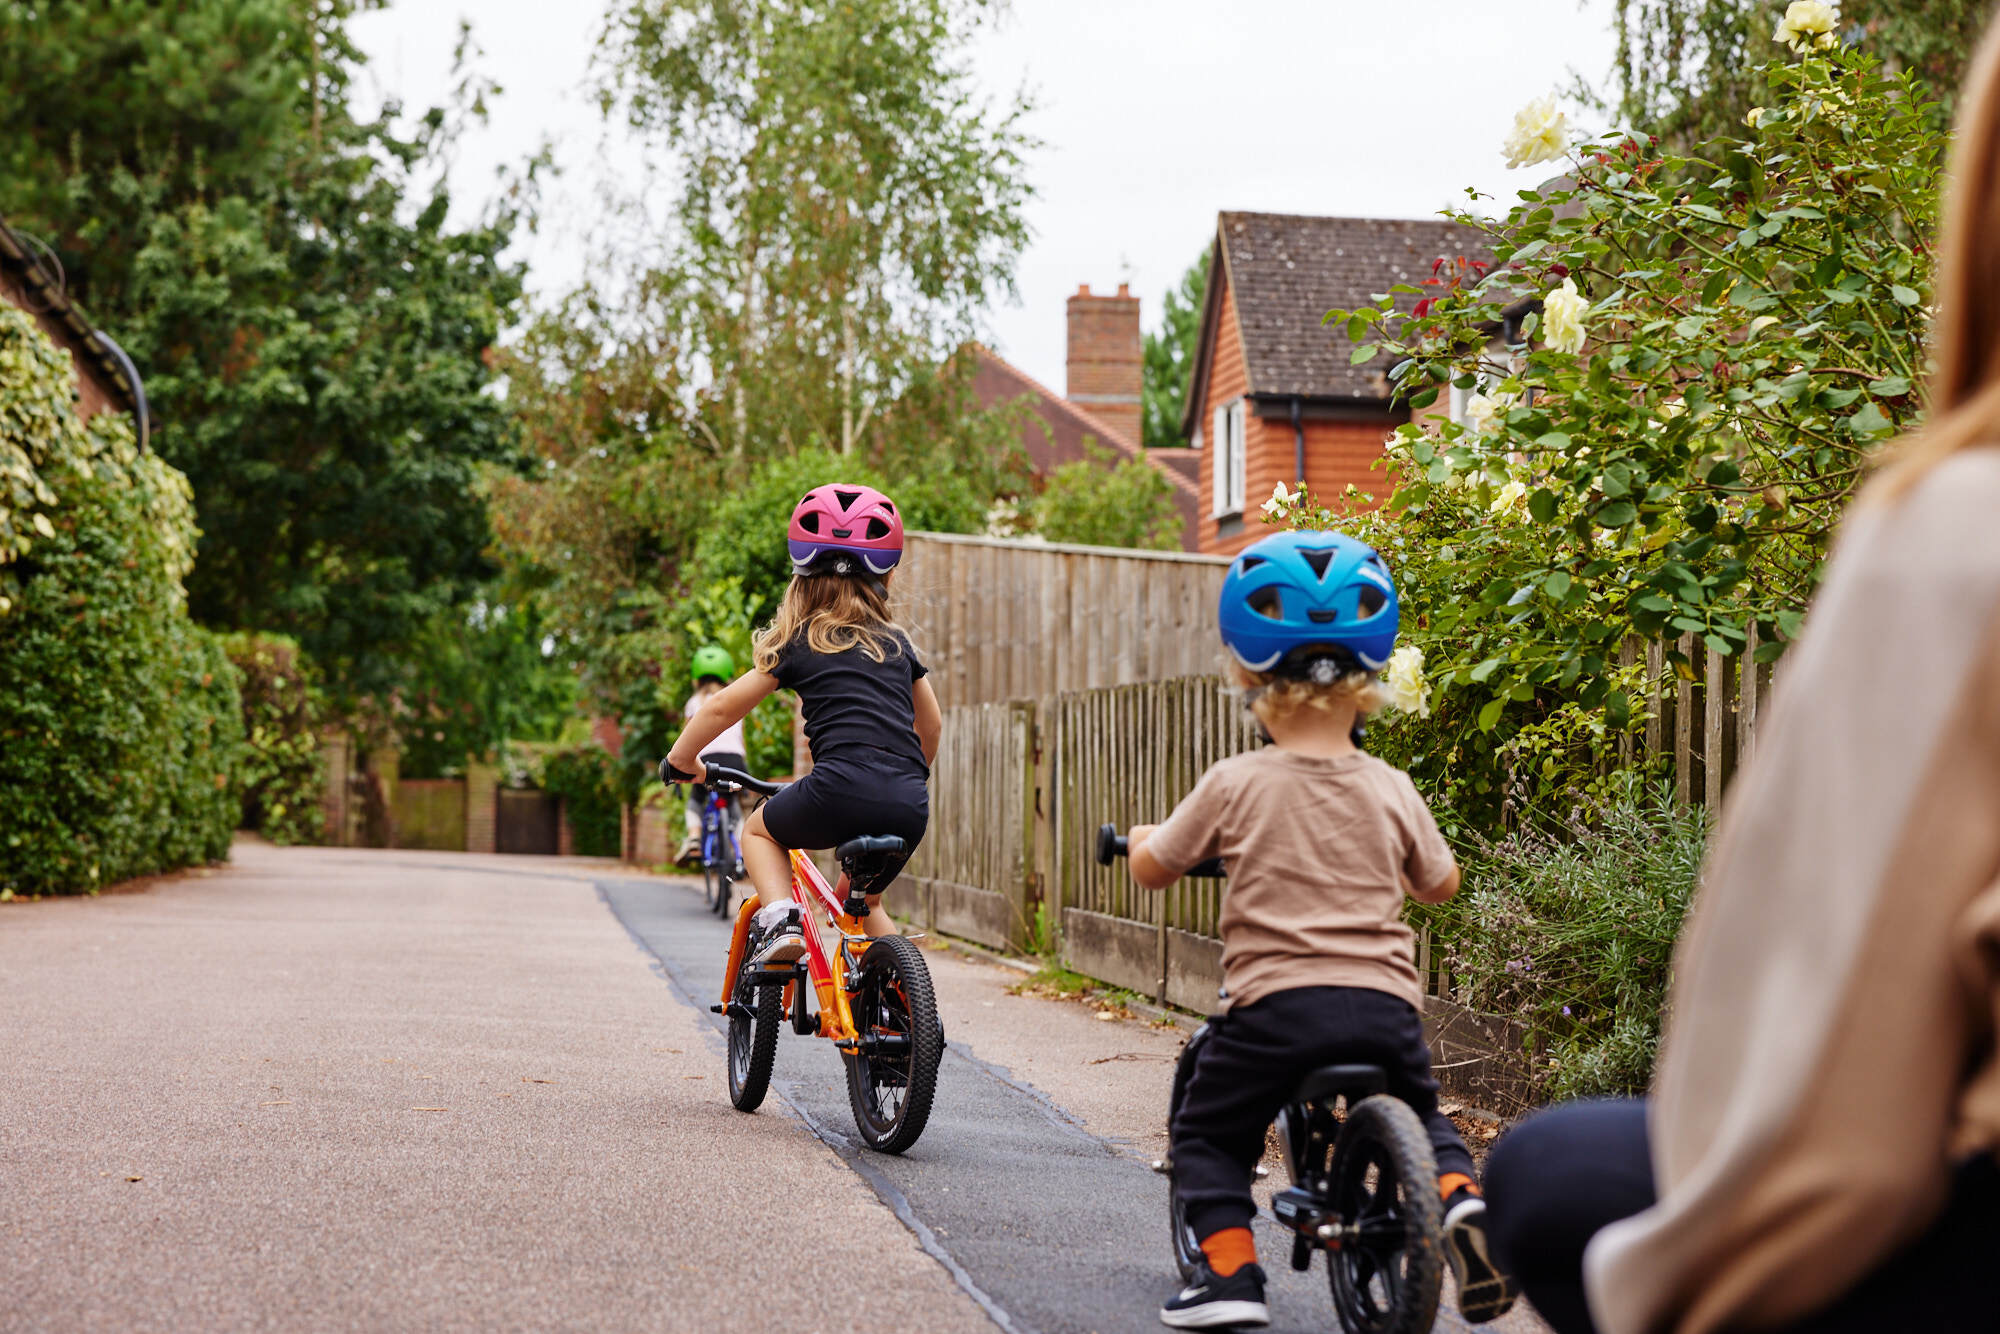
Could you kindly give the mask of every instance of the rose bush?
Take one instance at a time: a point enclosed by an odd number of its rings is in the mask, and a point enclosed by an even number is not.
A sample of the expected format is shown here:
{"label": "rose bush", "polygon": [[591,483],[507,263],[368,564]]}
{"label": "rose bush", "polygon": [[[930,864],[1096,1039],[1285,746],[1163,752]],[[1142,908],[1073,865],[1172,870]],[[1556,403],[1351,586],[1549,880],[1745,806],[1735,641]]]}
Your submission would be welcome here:
{"label": "rose bush", "polygon": [[[1491,237],[1493,266],[1442,266],[1432,286],[1397,288],[1369,307],[1330,313],[1356,343],[1356,361],[1379,359],[1417,416],[1390,440],[1387,506],[1369,512],[1352,497],[1294,497],[1274,518],[1295,526],[1343,526],[1382,549],[1400,584],[1409,638],[1423,649],[1437,691],[1430,720],[1386,719],[1382,743],[1475,827],[1497,827],[1511,810],[1602,785],[1615,736],[1639,726],[1653,685],[1625,651],[1634,640],[1693,640],[1697,648],[1768,661],[1782,652],[1812,594],[1831,531],[1877,445],[1917,421],[1942,138],[1916,84],[1860,52],[1813,42],[1801,58],[1766,67],[1769,99],[1756,128],[1671,156],[1630,137],[1605,136],[1572,152],[1567,175],[1492,220],[1460,214]],[[1474,394],[1462,424],[1437,411],[1447,387]],[[1394,307],[1407,294],[1423,297],[1409,314]],[[1667,670],[1689,667],[1676,647]]]}

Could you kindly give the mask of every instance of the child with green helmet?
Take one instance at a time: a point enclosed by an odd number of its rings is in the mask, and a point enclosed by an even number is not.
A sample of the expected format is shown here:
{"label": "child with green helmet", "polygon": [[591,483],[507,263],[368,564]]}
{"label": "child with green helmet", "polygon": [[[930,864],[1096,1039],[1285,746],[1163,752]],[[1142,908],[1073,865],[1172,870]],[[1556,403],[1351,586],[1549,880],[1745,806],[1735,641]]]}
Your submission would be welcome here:
{"label": "child with green helmet", "polygon": [[[695,686],[684,706],[683,719],[691,719],[702,703],[735,677],[735,667],[732,655],[720,645],[710,644],[698,648],[691,659],[691,676]],[[726,728],[701,754],[702,761],[740,770],[746,770],[747,747],[742,725],[739,720]],[[699,854],[701,836],[701,811],[707,800],[706,788],[700,785],[690,785],[686,810],[687,837],[675,860],[684,863]]]}

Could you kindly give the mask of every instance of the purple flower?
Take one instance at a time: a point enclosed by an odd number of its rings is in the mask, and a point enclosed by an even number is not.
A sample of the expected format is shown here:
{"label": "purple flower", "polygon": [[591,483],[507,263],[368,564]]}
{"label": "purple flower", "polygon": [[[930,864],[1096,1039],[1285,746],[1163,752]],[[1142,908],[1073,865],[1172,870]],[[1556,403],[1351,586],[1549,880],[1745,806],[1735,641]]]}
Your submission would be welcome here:
{"label": "purple flower", "polygon": [[1566,1017],[1571,1015],[1571,1010],[1569,1006],[1564,1006],[1560,1012]]}

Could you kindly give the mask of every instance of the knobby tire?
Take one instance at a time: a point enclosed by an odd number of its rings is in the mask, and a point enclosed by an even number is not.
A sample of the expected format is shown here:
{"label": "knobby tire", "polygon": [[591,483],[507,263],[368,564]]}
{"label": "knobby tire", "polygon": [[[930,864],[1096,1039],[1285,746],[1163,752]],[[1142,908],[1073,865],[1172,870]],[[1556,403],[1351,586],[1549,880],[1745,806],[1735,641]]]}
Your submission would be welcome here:
{"label": "knobby tire", "polygon": [[[853,999],[856,1030],[862,1035],[879,1034],[908,1036],[908,1051],[902,1059],[872,1058],[858,1050],[845,1054],[851,1106],[864,1143],[882,1153],[901,1153],[915,1143],[924,1129],[933,1104],[937,1074],[945,1043],[933,987],[921,951],[905,937],[891,936],[876,939],[862,955]],[[883,1106],[896,1088],[901,1090],[892,1110]]]}

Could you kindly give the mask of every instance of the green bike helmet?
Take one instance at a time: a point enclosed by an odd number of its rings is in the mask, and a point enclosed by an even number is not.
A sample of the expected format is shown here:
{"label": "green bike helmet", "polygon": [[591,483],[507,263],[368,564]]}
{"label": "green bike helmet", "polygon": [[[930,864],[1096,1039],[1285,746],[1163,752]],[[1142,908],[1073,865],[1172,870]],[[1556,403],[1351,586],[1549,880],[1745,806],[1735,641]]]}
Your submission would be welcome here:
{"label": "green bike helmet", "polygon": [[697,682],[707,677],[716,677],[726,682],[734,677],[734,662],[728,651],[717,645],[711,644],[698,649],[692,657],[691,677]]}

